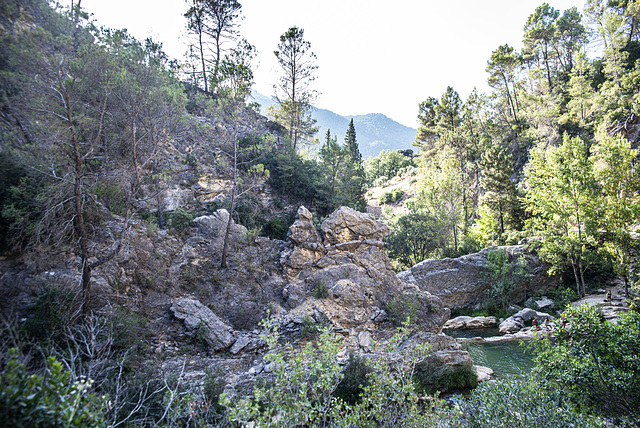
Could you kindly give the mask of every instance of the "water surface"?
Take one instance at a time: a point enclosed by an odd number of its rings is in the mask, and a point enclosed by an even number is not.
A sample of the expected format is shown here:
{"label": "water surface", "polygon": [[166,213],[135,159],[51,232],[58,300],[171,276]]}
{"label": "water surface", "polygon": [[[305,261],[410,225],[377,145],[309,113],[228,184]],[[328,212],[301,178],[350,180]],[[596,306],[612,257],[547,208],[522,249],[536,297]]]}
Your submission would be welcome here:
{"label": "water surface", "polygon": [[[524,377],[528,376],[533,365],[534,359],[531,351],[517,341],[494,343],[462,343],[462,348],[469,352],[475,364],[492,368],[495,373],[495,377],[499,379],[509,377]],[[485,337],[497,336],[499,333],[497,328],[490,328],[486,329],[460,330],[445,330],[444,333],[452,337],[460,338]]]}

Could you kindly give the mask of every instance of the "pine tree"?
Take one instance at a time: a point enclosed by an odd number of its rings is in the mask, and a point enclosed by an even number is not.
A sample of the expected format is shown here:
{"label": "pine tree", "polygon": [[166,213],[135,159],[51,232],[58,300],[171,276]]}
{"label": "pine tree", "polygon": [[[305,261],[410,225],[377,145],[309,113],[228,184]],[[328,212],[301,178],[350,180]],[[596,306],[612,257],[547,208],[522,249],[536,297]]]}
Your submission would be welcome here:
{"label": "pine tree", "polygon": [[366,192],[366,176],[362,158],[356,138],[356,133],[353,121],[351,118],[345,137],[346,165],[343,190],[344,200],[344,204],[360,211],[366,211],[366,201],[364,196]]}
{"label": "pine tree", "polygon": [[325,141],[320,151],[320,160],[324,170],[328,189],[326,198],[331,210],[335,209],[340,203],[337,193],[341,184],[340,176],[345,167],[346,153],[345,149],[337,143],[337,137],[331,135],[330,129],[328,129],[326,134]]}
{"label": "pine tree", "polygon": [[518,219],[517,211],[518,207],[517,194],[514,182],[510,179],[514,172],[513,164],[511,155],[505,147],[499,144],[493,144],[483,153],[481,162],[482,170],[481,184],[485,190],[485,194],[483,200],[484,204],[492,211],[500,227],[500,232],[502,236],[505,231],[505,220],[508,220],[514,227]]}

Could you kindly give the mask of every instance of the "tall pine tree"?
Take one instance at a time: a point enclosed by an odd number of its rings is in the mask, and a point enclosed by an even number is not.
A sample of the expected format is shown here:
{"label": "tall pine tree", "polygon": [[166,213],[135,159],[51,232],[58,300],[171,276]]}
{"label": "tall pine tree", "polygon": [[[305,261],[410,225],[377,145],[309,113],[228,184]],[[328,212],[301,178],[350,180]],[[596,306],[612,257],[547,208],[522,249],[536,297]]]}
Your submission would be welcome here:
{"label": "tall pine tree", "polygon": [[344,200],[344,204],[357,210],[364,212],[367,204],[365,199],[366,187],[366,176],[362,158],[356,138],[356,133],[353,120],[351,118],[345,137],[345,142],[344,149],[346,153],[345,173],[343,190]]}
{"label": "tall pine tree", "polygon": [[493,213],[500,227],[501,241],[505,230],[505,223],[508,222],[512,227],[516,227],[519,221],[517,191],[516,193],[515,183],[510,179],[514,172],[512,157],[507,148],[499,144],[492,144],[482,155],[481,165],[482,169],[481,183],[485,191],[483,202]]}

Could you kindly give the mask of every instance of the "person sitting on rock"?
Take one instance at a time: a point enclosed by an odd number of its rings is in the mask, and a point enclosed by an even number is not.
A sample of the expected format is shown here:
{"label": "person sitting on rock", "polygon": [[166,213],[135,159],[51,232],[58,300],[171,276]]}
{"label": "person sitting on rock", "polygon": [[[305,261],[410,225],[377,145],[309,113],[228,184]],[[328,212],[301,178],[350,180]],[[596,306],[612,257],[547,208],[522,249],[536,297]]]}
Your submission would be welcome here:
{"label": "person sitting on rock", "polygon": [[534,318],[532,321],[532,326],[537,332],[539,329],[538,322],[537,318]]}
{"label": "person sitting on rock", "polygon": [[608,290],[606,294],[606,299],[603,301],[607,302],[610,302],[612,299],[612,295],[611,290]]}

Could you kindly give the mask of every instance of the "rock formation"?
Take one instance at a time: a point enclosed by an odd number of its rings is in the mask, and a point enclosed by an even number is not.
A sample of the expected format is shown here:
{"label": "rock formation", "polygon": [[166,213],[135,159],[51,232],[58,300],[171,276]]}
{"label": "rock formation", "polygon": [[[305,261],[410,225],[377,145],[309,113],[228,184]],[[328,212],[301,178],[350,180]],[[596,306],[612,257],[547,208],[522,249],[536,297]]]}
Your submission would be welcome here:
{"label": "rock formation", "polygon": [[426,260],[398,274],[398,278],[405,283],[413,284],[421,289],[439,297],[445,306],[452,309],[468,309],[482,307],[487,297],[486,291],[490,286],[487,269],[487,254],[491,251],[503,249],[508,253],[509,262],[514,263],[522,256],[526,262],[529,274],[528,279],[517,286],[510,296],[512,301],[520,301],[539,290],[544,290],[557,286],[558,278],[547,274],[548,266],[536,256],[528,251],[525,245],[502,247],[490,247],[476,253],[457,258],[433,259]]}
{"label": "rock formation", "polygon": [[428,314],[421,312],[417,318],[421,328],[438,334],[449,317],[449,310],[444,308],[438,298],[401,282],[396,276],[387,255],[382,250],[383,238],[392,231],[388,226],[375,221],[368,215],[343,206],[329,216],[322,224],[322,238],[315,228],[308,210],[302,206],[287,236],[294,246],[283,255],[282,262],[288,283],[283,290],[285,304],[290,310],[287,317],[299,317],[303,314],[322,314],[339,331],[358,339],[353,342],[367,343],[362,332],[375,334],[381,323],[387,320],[386,305],[403,295],[412,295],[430,309]]}

